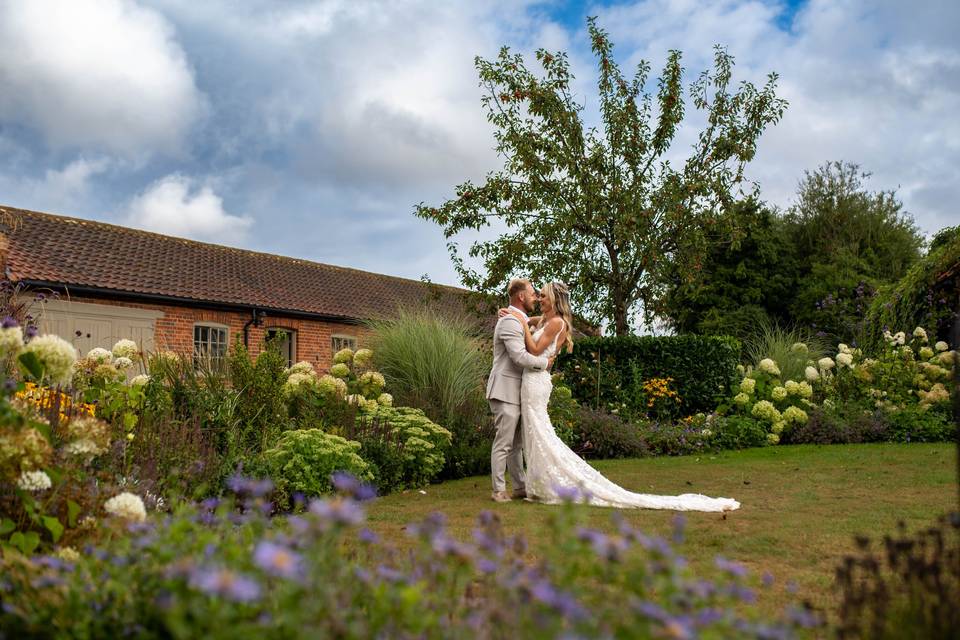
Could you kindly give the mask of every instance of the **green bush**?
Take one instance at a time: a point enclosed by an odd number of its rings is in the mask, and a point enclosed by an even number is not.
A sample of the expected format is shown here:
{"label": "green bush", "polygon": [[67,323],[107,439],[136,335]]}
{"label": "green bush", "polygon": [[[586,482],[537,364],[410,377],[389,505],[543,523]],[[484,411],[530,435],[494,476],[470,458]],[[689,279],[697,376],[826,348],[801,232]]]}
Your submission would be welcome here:
{"label": "green bush", "polygon": [[602,459],[636,457],[641,457],[648,454],[648,449],[636,426],[625,421],[616,415],[583,407],[578,412],[576,418],[577,425],[576,429],[577,447],[585,456]]}
{"label": "green bush", "polygon": [[368,464],[359,456],[360,444],[318,429],[290,430],[282,434],[274,447],[264,452],[260,460],[258,471],[265,473],[274,481],[281,495],[290,496],[297,492],[307,496],[316,496],[330,493],[332,489],[330,477],[336,471],[347,471],[365,480],[370,480],[372,476]]}
{"label": "green bush", "polygon": [[663,337],[646,336],[590,337],[579,340],[572,354],[562,354],[557,361],[557,370],[564,372],[564,379],[579,402],[587,406],[615,411],[625,418],[632,419],[646,416],[643,382],[655,378],[672,378],[672,384],[679,394],[679,415],[688,415],[712,411],[736,379],[740,350],[740,342],[730,337],[682,335]]}
{"label": "green bush", "polygon": [[902,409],[890,412],[888,418],[890,425],[890,440],[897,442],[939,442],[954,440],[957,427],[949,413],[949,406],[939,405],[938,407],[925,409],[917,406],[908,406]]}
{"label": "green bush", "polygon": [[747,416],[736,415],[717,418],[713,423],[711,444],[718,449],[741,449],[768,445],[768,429],[766,424]]}
{"label": "green bush", "polygon": [[397,451],[402,462],[403,474],[403,484],[408,487],[419,487],[428,484],[439,474],[445,463],[445,453],[449,447],[452,435],[449,431],[427,418],[422,410],[408,407],[391,407],[370,403],[360,406],[358,414],[361,418],[376,421],[388,432],[395,435],[403,444]]}
{"label": "green bush", "polygon": [[572,398],[572,392],[569,387],[559,382],[559,376],[554,376],[556,382],[549,400],[548,411],[551,422],[558,437],[569,446],[574,446],[576,442],[576,432],[579,404]]}

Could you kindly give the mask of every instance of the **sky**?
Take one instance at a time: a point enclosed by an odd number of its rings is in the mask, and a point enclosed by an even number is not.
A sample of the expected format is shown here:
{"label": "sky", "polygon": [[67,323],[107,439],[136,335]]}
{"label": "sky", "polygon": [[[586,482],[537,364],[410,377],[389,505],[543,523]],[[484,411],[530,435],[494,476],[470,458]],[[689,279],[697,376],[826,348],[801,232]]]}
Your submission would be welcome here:
{"label": "sky", "polygon": [[[661,70],[669,49],[681,49],[688,80],[711,66],[713,44],[723,44],[736,59],[733,79],[762,83],[771,70],[780,74],[779,94],[791,103],[782,121],[763,135],[747,175],[759,183],[763,200],[788,208],[804,173],[832,160],[853,161],[872,174],[866,185],[872,190],[894,190],[926,235],[960,222],[960,79],[960,3],[953,0],[877,1],[645,0],[637,2],[466,1],[262,0],[0,0],[0,204],[92,219],[174,235],[416,279],[424,275],[437,283],[458,284],[440,227],[412,215],[416,203],[441,204],[466,179],[478,181],[501,166],[481,105],[474,56],[493,57],[503,44],[529,58],[537,48],[568,51],[588,123],[596,124],[595,64],[586,35],[586,17],[593,15],[611,35],[617,60],[628,74],[642,58]],[[671,153],[682,159],[702,123],[702,114],[690,113]]]}

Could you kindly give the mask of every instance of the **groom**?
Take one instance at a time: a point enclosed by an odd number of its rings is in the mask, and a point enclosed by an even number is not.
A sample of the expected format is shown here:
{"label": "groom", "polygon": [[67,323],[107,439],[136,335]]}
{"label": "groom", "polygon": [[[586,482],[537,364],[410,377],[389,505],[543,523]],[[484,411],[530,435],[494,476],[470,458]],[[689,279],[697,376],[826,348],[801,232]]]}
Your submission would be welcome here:
{"label": "groom", "polygon": [[[491,463],[493,490],[492,499],[497,502],[508,502],[512,499],[526,498],[522,448],[522,431],[519,426],[521,379],[523,369],[544,370],[551,364],[547,357],[530,355],[526,350],[523,327],[513,314],[508,314],[499,319],[494,330],[493,365],[488,381],[486,394],[495,422],[496,433],[491,451]],[[531,282],[526,279],[515,279],[510,282],[508,290],[511,308],[517,310],[526,318],[528,313],[534,312],[537,296]],[[509,470],[513,485],[513,495],[506,493],[505,470]]]}

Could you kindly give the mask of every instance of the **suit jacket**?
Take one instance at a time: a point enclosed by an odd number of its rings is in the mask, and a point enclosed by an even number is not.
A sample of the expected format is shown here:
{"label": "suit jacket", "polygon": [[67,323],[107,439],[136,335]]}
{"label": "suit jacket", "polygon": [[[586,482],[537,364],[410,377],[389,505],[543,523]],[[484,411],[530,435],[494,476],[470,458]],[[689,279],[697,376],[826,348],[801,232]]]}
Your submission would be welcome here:
{"label": "suit jacket", "polygon": [[493,353],[493,365],[487,384],[486,397],[512,404],[520,404],[520,393],[522,373],[523,369],[545,370],[548,365],[548,358],[543,356],[535,356],[526,351],[523,327],[515,316],[507,315],[499,319],[494,330]]}

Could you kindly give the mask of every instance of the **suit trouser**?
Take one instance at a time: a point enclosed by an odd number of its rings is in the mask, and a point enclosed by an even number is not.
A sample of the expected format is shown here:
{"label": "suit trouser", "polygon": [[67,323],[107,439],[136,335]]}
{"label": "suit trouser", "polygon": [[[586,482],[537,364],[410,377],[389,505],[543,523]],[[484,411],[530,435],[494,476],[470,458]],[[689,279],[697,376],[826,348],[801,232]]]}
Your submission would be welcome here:
{"label": "suit trouser", "polygon": [[491,455],[491,468],[493,492],[506,491],[505,470],[509,471],[512,480],[514,492],[525,488],[525,477],[523,467],[523,449],[522,430],[519,426],[521,412],[519,404],[513,404],[490,398],[489,404],[494,417],[496,432],[493,443]]}

